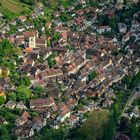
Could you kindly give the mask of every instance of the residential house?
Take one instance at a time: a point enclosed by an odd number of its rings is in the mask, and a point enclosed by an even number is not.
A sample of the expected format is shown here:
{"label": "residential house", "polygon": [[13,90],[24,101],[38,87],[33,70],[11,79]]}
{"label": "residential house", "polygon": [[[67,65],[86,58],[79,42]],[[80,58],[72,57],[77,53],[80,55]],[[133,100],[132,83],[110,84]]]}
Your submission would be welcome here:
{"label": "residential house", "polygon": [[[24,63],[27,65],[29,65],[33,67],[35,63],[34,59],[35,60],[36,59],[28,58],[26,59],[25,57]],[[31,52],[30,54],[32,54]]]}
{"label": "residential house", "polygon": [[59,105],[59,111],[58,109],[59,114],[57,118],[56,119],[57,121],[62,123],[62,121],[63,123],[65,119],[70,117],[70,111],[65,103],[63,103]]}
{"label": "residential house", "polygon": [[15,135],[17,136],[17,140],[26,139],[32,137],[34,134],[34,130],[32,128],[32,122],[31,121],[27,121],[24,125],[16,127],[17,128],[14,128]]}
{"label": "residential house", "polygon": [[131,32],[134,32],[140,30],[140,25],[138,21],[134,20],[132,22],[131,28]]}
{"label": "residential house", "polygon": [[43,38],[29,37],[29,47],[32,48],[40,48],[47,47],[47,40],[44,38]]}
{"label": "residential house", "polygon": [[138,118],[140,116],[140,112],[138,107],[135,107],[132,112],[131,114],[130,112],[130,116],[131,118],[134,117]]}
{"label": "residential house", "polygon": [[101,94],[96,91],[92,91],[88,90],[86,93],[86,97],[95,97],[99,95],[99,94]]}
{"label": "residential house", "polygon": [[25,104],[24,105],[23,101],[20,101],[16,106],[16,108],[21,109],[26,109],[27,108]]}
{"label": "residential house", "polygon": [[84,10],[82,9],[78,10],[75,11],[75,12],[78,16],[82,16],[84,14]]}
{"label": "residential house", "polygon": [[106,107],[104,108],[110,107],[113,103],[113,101],[107,98],[103,101],[103,107]]}
{"label": "residential house", "polygon": [[73,127],[79,120],[79,117],[75,115],[71,115],[69,119],[68,120],[68,124]]}
{"label": "residential house", "polygon": [[[9,84],[9,78],[0,78],[0,85],[4,91],[5,90],[11,88]],[[4,94],[3,93],[3,95],[4,95]]]}
{"label": "residential house", "polygon": [[14,109],[17,103],[14,101],[11,100],[9,101],[5,104],[5,107],[10,109]]}
{"label": "residential house", "polygon": [[30,47],[26,48],[25,47],[25,52],[28,53],[32,53],[33,52],[33,48],[28,48]]}
{"label": "residential house", "polygon": [[124,33],[128,32],[127,31],[127,27],[124,23],[120,23],[119,22],[118,27],[119,32]]}
{"label": "residential house", "polygon": [[72,111],[74,108],[78,103],[79,102],[75,99],[72,99],[72,98],[68,100],[66,104],[67,104],[67,105]]}
{"label": "residential house", "polygon": [[16,27],[18,32],[23,32],[25,30],[24,26],[20,26]]}
{"label": "residential house", "polygon": [[24,125],[28,120],[28,119],[30,116],[28,112],[26,111],[24,111],[22,115],[20,116],[22,117],[17,118],[15,122],[15,125],[18,126]]}
{"label": "residential house", "polygon": [[25,22],[27,19],[27,17],[25,16],[21,16],[17,18],[22,22]]}
{"label": "residential house", "polygon": [[25,39],[29,40],[30,37],[38,37],[38,31],[27,31],[23,32],[22,36],[23,35]]}
{"label": "residential house", "polygon": [[46,98],[32,99],[30,102],[30,107],[31,109],[42,108],[50,107],[54,105],[55,103],[54,99],[52,98],[54,97],[50,97]]}
{"label": "residential house", "polygon": [[38,133],[45,125],[46,127],[46,119],[41,117],[37,117],[33,118],[33,124],[32,129],[37,131]]}
{"label": "residential house", "polygon": [[39,69],[38,68],[33,66],[32,68],[31,66],[31,69],[27,75],[27,76],[31,76],[36,77],[39,73]]}
{"label": "residential house", "polygon": [[28,22],[27,21],[24,25],[26,29],[29,29],[34,28],[34,25]]}
{"label": "residential house", "polygon": [[79,4],[84,5],[86,4],[86,0],[78,0]]}
{"label": "residential house", "polygon": [[111,32],[111,27],[109,26],[98,26],[96,30],[97,32],[97,33],[101,34],[107,32]]}
{"label": "residential house", "polygon": [[78,114],[83,114],[90,110],[90,107],[86,106],[84,106],[78,110]]}
{"label": "residential house", "polygon": [[111,58],[107,58],[106,56],[106,60],[101,63],[100,61],[101,64],[100,64],[103,69],[105,69],[109,66],[113,64],[112,61],[112,59]]}
{"label": "residential house", "polygon": [[56,62],[56,65],[61,67],[63,63],[63,56],[61,55],[59,55],[54,58]]}
{"label": "residential house", "polygon": [[55,129],[59,129],[60,125],[57,121],[53,121],[50,125],[51,128]]}
{"label": "residential house", "polygon": [[122,41],[126,43],[128,40],[129,42],[129,40],[131,36],[131,32],[130,31],[128,32],[123,36]]}
{"label": "residential house", "polygon": [[5,124],[9,123],[1,116],[0,117],[0,125]]}
{"label": "residential house", "polygon": [[46,23],[46,28],[50,29],[52,25],[52,23],[53,22],[49,21]]}
{"label": "residential house", "polygon": [[16,20],[12,20],[10,23],[11,25],[16,26],[17,23]]}

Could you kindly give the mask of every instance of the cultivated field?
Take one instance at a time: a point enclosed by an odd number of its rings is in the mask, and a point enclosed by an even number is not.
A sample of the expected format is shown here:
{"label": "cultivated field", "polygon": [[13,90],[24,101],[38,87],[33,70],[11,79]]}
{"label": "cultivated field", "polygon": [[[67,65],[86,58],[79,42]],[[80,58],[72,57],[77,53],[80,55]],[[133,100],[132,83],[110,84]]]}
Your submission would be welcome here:
{"label": "cultivated field", "polygon": [[27,5],[22,3],[17,0],[0,0],[0,9],[2,12],[3,13],[6,11],[4,10],[8,10],[10,12],[17,14],[19,14],[29,8],[28,7]]}
{"label": "cultivated field", "polygon": [[2,7],[5,9],[7,9],[12,12],[15,13],[19,13],[23,11],[25,9],[19,5],[18,4],[18,3],[13,2],[15,1],[9,0],[0,0],[1,6]]}

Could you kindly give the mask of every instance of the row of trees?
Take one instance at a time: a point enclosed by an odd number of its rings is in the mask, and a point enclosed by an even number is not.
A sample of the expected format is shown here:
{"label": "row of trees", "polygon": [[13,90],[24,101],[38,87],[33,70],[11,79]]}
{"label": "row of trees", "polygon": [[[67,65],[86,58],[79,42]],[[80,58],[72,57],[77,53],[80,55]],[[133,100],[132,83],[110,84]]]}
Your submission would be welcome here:
{"label": "row of trees", "polygon": [[[39,86],[34,87],[32,90],[27,87],[28,86],[21,85],[19,86],[18,86],[16,90],[13,92],[8,93],[7,96],[7,100],[18,101],[22,100],[23,101],[25,102],[32,98],[38,98],[43,97],[44,91],[45,91],[43,87]],[[0,104],[1,102],[4,103],[5,101],[1,96],[0,100]]]}
{"label": "row of trees", "polygon": [[38,0],[21,0],[19,1],[27,4],[30,5],[34,5],[37,1]]}

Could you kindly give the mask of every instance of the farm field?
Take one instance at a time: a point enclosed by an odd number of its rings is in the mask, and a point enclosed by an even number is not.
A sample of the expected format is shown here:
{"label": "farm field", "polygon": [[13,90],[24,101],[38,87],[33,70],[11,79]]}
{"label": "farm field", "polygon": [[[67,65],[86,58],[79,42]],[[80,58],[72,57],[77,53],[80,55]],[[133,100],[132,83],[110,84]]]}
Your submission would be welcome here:
{"label": "farm field", "polygon": [[17,0],[0,0],[0,12],[7,16],[9,18],[10,18],[14,17],[18,15],[22,12],[28,10],[29,5],[28,7],[27,5],[22,3]]}

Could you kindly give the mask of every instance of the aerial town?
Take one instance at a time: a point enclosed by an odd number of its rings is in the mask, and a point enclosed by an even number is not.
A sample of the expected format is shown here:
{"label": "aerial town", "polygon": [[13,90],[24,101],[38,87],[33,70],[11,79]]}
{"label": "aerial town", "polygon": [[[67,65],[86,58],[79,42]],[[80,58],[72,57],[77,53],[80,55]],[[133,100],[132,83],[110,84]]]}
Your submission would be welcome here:
{"label": "aerial town", "polygon": [[[11,19],[1,11],[0,16],[0,140],[21,140],[25,139],[32,140],[140,140],[140,4],[139,0],[131,0],[127,2],[124,0],[109,1],[85,0],[62,0],[58,3],[57,8],[51,7],[51,3],[43,1],[39,2],[28,12],[21,12],[21,14]],[[108,133],[102,132],[104,137],[98,136],[95,137],[90,134],[91,129],[84,130],[92,112],[101,117],[100,113],[111,114],[114,121],[107,119],[109,123],[107,125]],[[98,129],[98,124],[93,124],[92,129]],[[0,0],[0,10],[3,5],[3,0]],[[77,139],[74,137],[78,135]]]}

